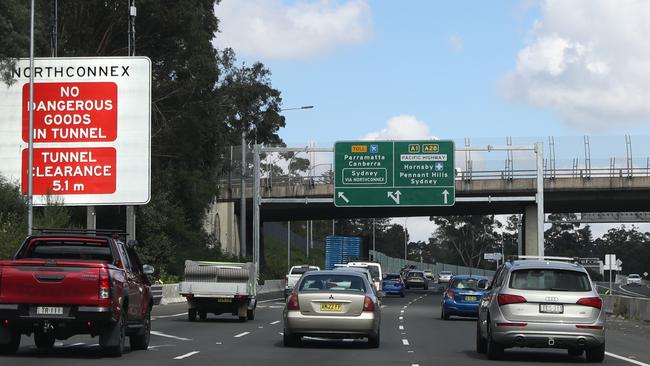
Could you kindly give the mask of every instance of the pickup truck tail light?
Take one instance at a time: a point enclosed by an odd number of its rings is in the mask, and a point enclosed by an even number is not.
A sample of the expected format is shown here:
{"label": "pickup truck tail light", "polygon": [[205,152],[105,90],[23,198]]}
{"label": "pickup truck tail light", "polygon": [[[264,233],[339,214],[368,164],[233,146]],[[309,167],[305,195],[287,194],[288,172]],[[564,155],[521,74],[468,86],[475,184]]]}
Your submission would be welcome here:
{"label": "pickup truck tail light", "polygon": [[288,297],[287,304],[287,310],[300,310],[298,294],[292,294]]}
{"label": "pickup truck tail light", "polygon": [[99,299],[106,299],[110,298],[110,279],[108,271],[104,269],[100,269],[99,276]]}
{"label": "pickup truck tail light", "polygon": [[363,311],[366,312],[370,312],[375,311],[375,305],[373,301],[369,296],[365,296],[364,300]]}

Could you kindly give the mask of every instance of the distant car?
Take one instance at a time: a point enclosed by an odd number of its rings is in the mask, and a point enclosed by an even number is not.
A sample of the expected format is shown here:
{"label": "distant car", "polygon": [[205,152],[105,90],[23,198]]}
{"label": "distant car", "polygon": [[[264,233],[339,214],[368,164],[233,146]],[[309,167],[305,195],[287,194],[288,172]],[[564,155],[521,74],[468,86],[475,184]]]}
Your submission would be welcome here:
{"label": "distant car", "polygon": [[382,269],[380,264],[376,262],[360,261],[355,262],[351,262],[347,263],[347,267],[356,267],[367,268],[370,272],[372,279],[372,283],[377,291],[382,291],[382,277],[383,279]]}
{"label": "distant car", "polygon": [[383,279],[382,287],[385,294],[393,294],[400,295],[400,297],[405,297],[405,291],[404,284],[401,278],[400,274],[386,274]]}
{"label": "distant car", "polygon": [[434,275],[432,271],[430,270],[423,270],[425,278],[429,280],[433,280],[434,279]]}
{"label": "distant car", "polygon": [[642,285],[642,280],[640,275],[638,274],[629,274],[627,278],[626,283],[628,285]]}
{"label": "distant car", "polygon": [[448,283],[453,276],[453,273],[450,271],[440,271],[438,275],[438,283]]}
{"label": "distant car", "polygon": [[376,287],[373,283],[372,273],[371,275],[370,269],[361,267],[349,267],[345,265],[340,266],[336,265],[338,266],[335,266],[334,270],[349,271],[361,273],[365,276],[375,291],[376,291]]}
{"label": "distant car", "polygon": [[368,345],[372,348],[379,347],[380,339],[381,305],[375,291],[365,275],[359,272],[348,270],[335,269],[326,271],[311,271],[304,274],[287,300],[283,313],[284,326],[283,339],[284,346],[296,346],[300,344],[303,336],[330,338],[368,338]]}
{"label": "distant car", "polygon": [[412,270],[408,272],[407,279],[405,285],[406,289],[415,288],[422,288],[426,290],[428,289],[428,282],[425,277],[423,271],[416,270]]}
{"label": "distant car", "polygon": [[448,320],[450,316],[478,317],[478,313],[479,303],[482,297],[487,291],[486,290],[488,279],[482,276],[458,275],[453,278],[442,297],[441,312],[441,319]]}
{"label": "distant car", "polygon": [[[518,260],[504,263],[496,272],[492,283],[480,303],[477,324],[476,351],[480,353],[487,353],[489,359],[499,359],[503,356],[505,348],[518,347],[549,348],[567,349],[570,356],[580,356],[586,352],[587,362],[603,362],[605,354],[605,321],[606,317],[601,298],[593,285],[586,269],[579,264],[559,261],[558,258],[536,257],[537,259]],[[571,257],[563,260],[572,261]]]}
{"label": "distant car", "polygon": [[285,300],[291,292],[292,292],[293,288],[301,276],[306,272],[316,270],[320,270],[319,266],[301,265],[297,266],[292,266],[285,278],[285,287],[284,294]]}

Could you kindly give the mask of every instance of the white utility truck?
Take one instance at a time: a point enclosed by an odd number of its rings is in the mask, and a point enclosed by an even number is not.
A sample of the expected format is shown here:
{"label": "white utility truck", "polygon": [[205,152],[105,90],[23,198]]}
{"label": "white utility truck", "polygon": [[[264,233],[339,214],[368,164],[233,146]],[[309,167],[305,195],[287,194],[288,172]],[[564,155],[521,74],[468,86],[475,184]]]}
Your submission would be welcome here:
{"label": "white utility truck", "polygon": [[202,321],[206,319],[208,313],[219,315],[228,313],[239,317],[239,321],[253,320],[255,316],[256,300],[256,294],[255,267],[253,263],[232,263],[185,260],[184,280],[179,284],[179,293],[187,299],[189,321],[196,321],[197,314]]}

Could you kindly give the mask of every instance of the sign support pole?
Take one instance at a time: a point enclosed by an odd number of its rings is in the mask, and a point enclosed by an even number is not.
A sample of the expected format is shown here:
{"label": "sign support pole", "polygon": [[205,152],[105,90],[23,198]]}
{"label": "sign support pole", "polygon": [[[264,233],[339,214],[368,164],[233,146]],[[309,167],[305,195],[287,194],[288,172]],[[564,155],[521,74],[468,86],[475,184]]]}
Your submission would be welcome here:
{"label": "sign support pole", "polygon": [[256,279],[259,277],[260,257],[260,190],[260,144],[254,144],[254,169],[253,192],[253,260],[255,265]]}
{"label": "sign support pole", "polygon": [[29,87],[29,125],[28,160],[28,169],[27,173],[28,187],[28,235],[31,235],[33,231],[33,166],[34,122],[33,108],[34,92],[34,5],[34,0],[31,0],[30,21],[30,55],[29,66],[30,70]]}
{"label": "sign support pole", "polygon": [[536,200],[537,212],[537,232],[538,252],[538,256],[544,256],[544,224],[545,220],[544,211],[544,181],[543,158],[543,143],[537,142],[535,145],[537,178],[537,182],[536,186],[537,190]]}

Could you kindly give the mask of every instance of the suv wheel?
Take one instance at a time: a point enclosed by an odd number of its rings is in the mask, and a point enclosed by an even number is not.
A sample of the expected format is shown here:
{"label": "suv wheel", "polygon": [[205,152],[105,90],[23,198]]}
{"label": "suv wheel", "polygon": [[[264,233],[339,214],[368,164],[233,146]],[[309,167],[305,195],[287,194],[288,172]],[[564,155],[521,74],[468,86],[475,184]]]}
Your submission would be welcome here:
{"label": "suv wheel", "polygon": [[207,318],[207,311],[200,311],[198,312],[199,318],[201,321],[205,321]]}
{"label": "suv wheel", "polygon": [[[126,312],[124,308],[117,323],[109,326],[104,336],[110,339],[114,332],[118,332],[117,335],[118,339],[116,345],[104,346],[104,350],[107,355],[113,357],[121,357],[124,352],[125,345],[126,331],[127,320],[126,317]],[[100,344],[103,343],[100,335]],[[125,304],[124,307],[129,306]]]}
{"label": "suv wheel", "polygon": [[150,338],[151,324],[151,310],[148,310],[143,321],[142,328],[135,334],[130,336],[129,340],[131,349],[136,350],[147,350],[149,345]]}
{"label": "suv wheel", "polygon": [[476,352],[481,354],[485,354],[487,351],[487,342],[482,336],[480,330],[480,320],[481,319],[477,320],[476,337]]}
{"label": "suv wheel", "polygon": [[445,311],[444,304],[441,308],[441,319],[444,320],[449,320],[449,314]]}
{"label": "suv wheel", "polygon": [[498,360],[502,358],[504,354],[504,347],[495,342],[492,336],[490,321],[488,319],[487,331],[488,335],[487,342],[487,347],[486,351],[488,356],[488,359],[493,360]]}
{"label": "suv wheel", "polygon": [[11,355],[15,354],[18,350],[20,345],[21,335],[21,334],[16,331],[12,330],[10,330],[11,334],[9,343],[4,344],[0,344],[0,355]]}
{"label": "suv wheel", "polygon": [[586,358],[588,362],[599,362],[597,363],[603,362],[605,354],[605,344],[600,345],[602,346],[591,347],[586,349]]}

